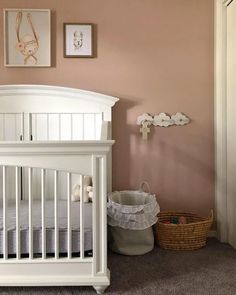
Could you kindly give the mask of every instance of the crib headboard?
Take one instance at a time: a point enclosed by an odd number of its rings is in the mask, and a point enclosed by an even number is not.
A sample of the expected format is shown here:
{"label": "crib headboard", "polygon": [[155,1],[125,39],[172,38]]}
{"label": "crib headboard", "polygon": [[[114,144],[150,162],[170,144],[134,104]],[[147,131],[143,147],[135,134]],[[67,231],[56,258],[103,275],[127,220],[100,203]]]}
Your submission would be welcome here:
{"label": "crib headboard", "polygon": [[[112,106],[119,100],[114,97],[88,91],[64,87],[40,85],[2,85],[0,88],[0,141],[44,141],[52,140],[57,141],[64,140],[68,141],[73,140],[106,140],[111,139]],[[109,192],[111,189],[111,153],[109,153],[107,162],[108,176],[107,182]],[[105,127],[104,137],[98,134],[99,125]],[[40,179],[37,175],[36,180]]]}
{"label": "crib headboard", "polygon": [[[118,100],[117,98],[94,92],[71,88],[55,86],[37,85],[2,85],[0,88],[0,140],[14,140],[14,136],[9,134],[9,138],[4,138],[5,133],[4,128],[7,130],[13,130],[14,128],[8,124],[17,126],[13,133],[14,133],[16,137],[22,133],[22,129],[24,129],[24,140],[30,140],[31,132],[35,127],[37,119],[49,126],[53,121],[58,120],[56,116],[62,114],[67,115],[68,118],[64,117],[65,122],[71,115],[70,123],[72,127],[72,117],[77,115],[74,120],[80,121],[82,115],[84,120],[91,121],[96,128],[96,123],[100,120],[106,123],[108,131],[107,139],[111,139],[111,129],[112,107]],[[45,140],[49,139],[50,130],[47,130],[47,135],[44,139],[39,137],[39,140]],[[82,138],[83,139],[98,139],[96,135],[96,138]],[[56,140],[61,139],[59,135],[59,138],[52,138]],[[63,139],[70,140],[70,138],[61,138]],[[82,123],[86,126],[86,121]],[[43,116],[47,116],[46,120]],[[75,133],[79,133],[78,129]],[[48,114],[51,114],[50,119]]]}

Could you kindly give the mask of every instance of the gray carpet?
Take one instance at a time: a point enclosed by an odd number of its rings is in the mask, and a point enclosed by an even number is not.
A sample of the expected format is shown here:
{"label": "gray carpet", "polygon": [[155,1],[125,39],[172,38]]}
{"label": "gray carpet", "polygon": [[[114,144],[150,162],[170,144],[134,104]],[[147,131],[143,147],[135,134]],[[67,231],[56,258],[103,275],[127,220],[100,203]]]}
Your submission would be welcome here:
{"label": "gray carpet", "polygon": [[[194,294],[209,295],[236,295],[236,251],[232,249],[229,245],[219,243],[214,239],[210,239],[206,248],[196,251],[187,252],[171,251],[166,251],[158,248],[146,255],[137,257],[128,257],[109,253],[109,265],[111,272],[111,285],[107,290],[106,294],[149,295],[149,294],[162,295],[190,295]],[[0,288],[0,294],[23,295],[28,295],[30,294],[39,295],[43,294],[54,295],[58,294],[63,295],[81,294],[88,295],[96,294],[94,290],[89,287],[57,287],[38,288]]]}

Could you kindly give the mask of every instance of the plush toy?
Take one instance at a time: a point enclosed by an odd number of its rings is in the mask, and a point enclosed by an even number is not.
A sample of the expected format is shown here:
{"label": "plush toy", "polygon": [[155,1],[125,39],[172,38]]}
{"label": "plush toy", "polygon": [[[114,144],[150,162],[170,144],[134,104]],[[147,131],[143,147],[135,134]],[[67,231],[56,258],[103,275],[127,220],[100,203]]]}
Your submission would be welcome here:
{"label": "plush toy", "polygon": [[179,224],[179,220],[178,217],[174,217],[172,218],[171,219],[171,223],[174,224]]}
{"label": "plush toy", "polygon": [[87,186],[87,190],[89,198],[89,202],[90,200],[92,203],[93,195],[93,187],[91,186]]}
{"label": "plush toy", "polygon": [[179,224],[187,224],[187,221],[185,216],[180,216],[179,219]]}
{"label": "plush toy", "polygon": [[165,220],[161,222],[165,224],[170,224],[172,222],[169,220]]}
{"label": "plush toy", "polygon": [[[79,184],[75,184],[72,191],[71,200],[74,202],[76,202],[80,201],[80,186]],[[84,189],[84,203],[88,203],[89,201],[89,197],[87,193],[85,186]]]}
{"label": "plush toy", "polygon": [[88,175],[84,176],[84,185],[85,187],[93,185],[92,184],[92,177]]}
{"label": "plush toy", "polygon": [[72,192],[71,199],[74,203],[75,202],[80,200],[80,186],[79,184],[75,184],[73,187]]}
{"label": "plush toy", "polygon": [[85,188],[84,192],[85,198],[88,199],[88,202],[91,201],[89,194],[90,190],[87,189],[91,187],[92,187],[92,177],[88,176],[85,176],[84,179],[84,190]]}
{"label": "plush toy", "polygon": [[[92,200],[92,198],[93,197],[89,196],[90,191],[87,190],[87,187],[92,187],[92,178],[89,176],[84,176],[84,196],[83,196],[85,204],[86,203],[90,201],[88,200]],[[80,201],[80,185],[77,183],[73,186],[71,200],[74,202]]]}

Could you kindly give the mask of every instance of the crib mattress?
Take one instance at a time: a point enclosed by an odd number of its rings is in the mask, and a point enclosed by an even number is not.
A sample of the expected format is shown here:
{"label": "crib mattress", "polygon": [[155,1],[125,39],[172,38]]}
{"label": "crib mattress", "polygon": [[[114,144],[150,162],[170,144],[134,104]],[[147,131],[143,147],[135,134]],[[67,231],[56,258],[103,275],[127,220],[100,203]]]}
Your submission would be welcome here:
{"label": "crib mattress", "polygon": [[[42,253],[42,236],[41,201],[37,200],[33,200],[32,211],[33,239],[33,252],[36,254]],[[28,201],[20,201],[20,217],[19,215],[20,225],[21,249],[21,254],[29,254],[29,205]],[[54,225],[54,204],[53,200],[45,201],[45,217],[46,239],[46,253],[54,253],[55,246],[54,239],[55,234]],[[67,253],[67,201],[58,201],[58,217],[59,239],[59,253]],[[7,213],[8,244],[8,254],[16,254],[16,211],[15,202],[8,202]],[[71,217],[72,239],[72,252],[77,254],[80,250],[80,202],[71,202]],[[86,252],[92,249],[92,203],[84,203],[84,248]],[[3,212],[2,201],[0,204],[0,254],[3,254]]]}

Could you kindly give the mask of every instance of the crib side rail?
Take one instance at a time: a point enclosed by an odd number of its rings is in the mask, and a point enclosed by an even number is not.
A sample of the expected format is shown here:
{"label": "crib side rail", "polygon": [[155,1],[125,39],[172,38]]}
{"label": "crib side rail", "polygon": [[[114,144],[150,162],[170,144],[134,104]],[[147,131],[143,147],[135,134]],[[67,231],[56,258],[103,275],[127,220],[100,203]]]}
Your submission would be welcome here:
{"label": "crib side rail", "polygon": [[67,171],[76,173],[80,173],[84,175],[91,175],[92,171],[92,155],[109,155],[111,151],[111,148],[114,143],[114,140],[103,140],[105,141],[92,140],[88,141],[50,141],[52,142],[44,141],[22,142],[0,142],[0,165],[16,166],[42,168],[53,169],[63,171]]}
{"label": "crib side rail", "polygon": [[[106,275],[107,269],[107,260],[106,207],[107,183],[107,158],[113,142],[109,141],[107,142],[79,143],[79,142],[67,145],[64,143],[57,144],[39,143],[8,143],[0,144],[0,163],[3,203],[3,256],[0,263],[21,263],[42,263],[46,261],[47,263],[80,262],[91,262],[91,270],[93,275]],[[58,175],[62,172],[66,173],[67,193],[67,253],[66,257],[60,257],[59,238],[58,193],[59,185]],[[83,184],[85,175],[91,175],[93,180],[93,189],[94,189],[92,206],[93,246],[93,256],[89,258],[85,256],[85,221],[84,217],[85,213]],[[47,229],[45,219],[46,192],[45,191],[45,176],[49,169],[53,174],[54,216],[54,256],[50,258],[47,254]],[[81,230],[79,234],[80,242],[80,255],[76,257],[73,256],[72,232],[71,219],[71,209],[73,205],[71,199],[72,177],[76,172],[79,176],[80,192],[80,216],[79,221]],[[23,166],[28,176],[27,186],[28,202],[28,232],[29,236],[28,241],[28,257],[22,257],[21,248],[22,243],[21,238],[22,231],[19,219],[21,214],[20,199],[20,170]],[[38,169],[40,172],[40,190],[41,212],[41,257],[35,257],[34,248],[34,239],[33,208],[34,200],[32,195],[33,183],[33,169]],[[16,253],[15,257],[10,257],[9,253],[9,238],[10,232],[8,228],[8,195],[6,189],[7,180],[8,176],[7,169],[14,169],[14,188],[12,188],[15,192],[15,210],[16,221],[15,225]]]}

